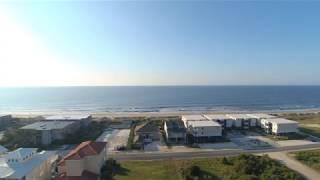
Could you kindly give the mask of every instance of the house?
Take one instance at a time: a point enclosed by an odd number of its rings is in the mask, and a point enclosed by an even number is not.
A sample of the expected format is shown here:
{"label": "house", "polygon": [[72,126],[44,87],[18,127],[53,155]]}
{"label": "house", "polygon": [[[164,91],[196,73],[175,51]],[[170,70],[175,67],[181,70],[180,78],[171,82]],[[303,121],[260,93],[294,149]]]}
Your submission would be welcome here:
{"label": "house", "polygon": [[55,178],[55,180],[95,180],[99,179],[100,170],[107,158],[107,153],[106,148],[107,142],[101,142],[87,141],[80,144],[61,160],[58,164],[58,177]]}
{"label": "house", "polygon": [[79,123],[81,128],[86,127],[89,125],[92,120],[92,116],[88,114],[84,114],[82,115],[58,115],[50,116],[45,118],[44,121],[69,121]]}
{"label": "house", "polygon": [[201,115],[185,115],[181,116],[181,118],[184,123],[185,127],[188,127],[188,122],[191,121],[205,121],[209,120],[205,117]]}
{"label": "house", "polygon": [[281,118],[272,118],[270,119],[261,119],[261,126],[267,133],[279,135],[284,134],[290,133],[294,133],[298,132],[298,122]]}
{"label": "house", "polygon": [[261,113],[257,113],[255,114],[247,114],[247,115],[256,119],[257,119],[257,126],[261,127],[261,119],[268,119],[277,118],[277,117],[272,115]]}
{"label": "house", "polygon": [[42,121],[34,123],[33,123],[20,128],[26,132],[31,132],[35,134],[34,136],[29,138],[34,138],[34,142],[37,144],[47,145],[51,144],[54,140],[60,140],[64,139],[67,135],[71,134],[79,130],[80,126],[79,124],[72,121]]}
{"label": "house", "polygon": [[37,148],[20,148],[13,151],[7,153],[1,156],[0,157],[0,179],[21,180],[51,180],[51,175],[52,165],[54,161],[56,161],[57,157],[56,153],[51,151],[47,151],[37,152]]}
{"label": "house", "polygon": [[164,122],[164,130],[166,134],[166,138],[169,143],[178,144],[185,144],[186,142],[186,128],[181,120],[169,120]]}
{"label": "house", "polygon": [[257,119],[253,117],[249,116],[245,114],[228,114],[227,116],[232,119],[233,119],[233,127],[238,128],[242,128],[247,129],[251,127],[255,127],[257,124]]}
{"label": "house", "polygon": [[224,129],[227,128],[232,128],[233,124],[233,119],[223,114],[212,114],[210,115],[204,115],[204,117],[205,117],[209,120],[211,120],[219,123]]}
{"label": "house", "polygon": [[[203,142],[210,142],[216,140],[217,137],[221,137],[222,135],[222,128],[220,124],[214,121],[206,120],[202,120],[198,121],[188,121],[187,131],[189,135],[191,135],[193,143],[194,142],[200,143]],[[189,138],[188,141],[190,142]]]}
{"label": "house", "polygon": [[159,126],[155,123],[151,121],[142,124],[136,127],[135,132],[135,133],[138,137],[138,141],[145,144],[146,143],[151,143],[153,141],[159,141],[161,136]]}

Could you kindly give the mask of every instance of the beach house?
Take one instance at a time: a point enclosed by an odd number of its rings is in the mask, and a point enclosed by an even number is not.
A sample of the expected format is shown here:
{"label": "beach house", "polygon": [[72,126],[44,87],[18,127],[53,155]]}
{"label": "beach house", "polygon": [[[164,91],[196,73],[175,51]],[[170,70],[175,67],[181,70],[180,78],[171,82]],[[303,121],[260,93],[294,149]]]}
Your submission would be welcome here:
{"label": "beach house", "polygon": [[167,142],[174,144],[182,144],[186,143],[186,128],[181,120],[168,120],[164,122],[164,129],[166,136]]}

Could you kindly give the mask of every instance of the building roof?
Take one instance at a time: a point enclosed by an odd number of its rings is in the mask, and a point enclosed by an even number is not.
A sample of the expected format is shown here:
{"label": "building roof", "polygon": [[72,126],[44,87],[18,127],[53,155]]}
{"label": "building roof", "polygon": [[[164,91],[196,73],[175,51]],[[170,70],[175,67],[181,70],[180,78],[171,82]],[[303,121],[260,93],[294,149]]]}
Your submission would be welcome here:
{"label": "building roof", "polygon": [[187,121],[193,121],[204,120],[208,120],[202,115],[183,115],[182,118]]}
{"label": "building roof", "polygon": [[1,145],[0,146],[0,154],[2,154],[8,152],[8,149]]}
{"label": "building roof", "polygon": [[188,122],[188,126],[197,127],[210,127],[208,126],[212,127],[213,126],[220,127],[222,126],[218,123],[214,121],[208,120],[204,121],[190,121]]}
{"label": "building roof", "polygon": [[47,120],[73,120],[71,121],[86,119],[91,117],[91,115],[89,114],[79,114],[77,115],[59,115],[49,116],[44,119]]}
{"label": "building roof", "polygon": [[211,114],[207,115],[204,115],[207,119],[212,120],[220,120],[231,119],[231,118],[224,114]]}
{"label": "building roof", "polygon": [[67,155],[66,155],[62,161],[67,160],[78,160],[83,158],[87,156],[97,155],[101,153],[102,150],[106,147],[107,143],[105,142],[98,142],[90,141],[87,141],[83,142],[74,149]]}
{"label": "building roof", "polygon": [[246,114],[227,114],[227,116],[233,119],[248,119],[253,118],[251,117]]}
{"label": "building roof", "polygon": [[26,129],[37,130],[41,131],[42,130],[49,130],[58,129],[62,129],[72,124],[73,124],[73,122],[67,121],[42,121],[34,123],[25,126],[20,129]]}
{"label": "building roof", "polygon": [[25,159],[27,158],[25,157],[29,157],[28,159],[33,157],[36,153],[37,152],[37,148],[19,148],[15,150],[7,153],[6,158],[9,159],[17,159],[21,161]]}
{"label": "building roof", "polygon": [[271,119],[265,119],[267,120],[274,123],[279,124],[298,124],[298,122],[282,118],[275,118]]}
{"label": "building roof", "polygon": [[171,132],[186,132],[186,128],[184,124],[181,120],[167,120],[169,121],[165,121],[167,128],[168,131]]}
{"label": "building roof", "polygon": [[135,131],[139,133],[145,133],[154,132],[158,132],[159,130],[159,128],[157,124],[153,122],[147,122],[141,125],[137,126]]}
{"label": "building roof", "polygon": [[83,171],[81,176],[66,176],[66,173],[64,173],[55,178],[55,180],[97,180],[99,179],[99,175],[96,174],[85,170],[86,171]]}
{"label": "building roof", "polygon": [[[7,160],[7,155],[4,155],[0,157],[0,178],[20,179],[25,176],[31,173],[35,168],[39,166],[50,158],[54,159],[54,157],[57,157],[55,152],[51,151],[43,151],[39,153],[37,153],[29,159],[21,162],[15,163],[8,163]],[[23,153],[25,148],[20,148],[18,153]]]}
{"label": "building roof", "polygon": [[274,116],[267,114],[261,113],[257,113],[255,114],[248,114],[248,116],[255,118],[261,119],[265,119],[276,118],[276,116]]}

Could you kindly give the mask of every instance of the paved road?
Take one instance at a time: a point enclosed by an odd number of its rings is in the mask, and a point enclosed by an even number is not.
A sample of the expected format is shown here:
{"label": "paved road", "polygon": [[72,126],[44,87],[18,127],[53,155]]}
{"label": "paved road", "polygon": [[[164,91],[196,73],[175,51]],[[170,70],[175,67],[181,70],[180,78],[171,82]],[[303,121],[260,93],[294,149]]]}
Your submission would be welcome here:
{"label": "paved road", "polygon": [[296,146],[282,147],[269,149],[249,150],[234,150],[212,151],[206,151],[184,152],[162,152],[164,153],[156,152],[151,152],[145,153],[147,152],[129,153],[125,153],[123,152],[115,154],[109,154],[108,156],[115,159],[119,161],[138,160],[155,160],[176,159],[187,159],[204,158],[208,158],[226,156],[234,156],[238,155],[242,153],[248,153],[257,154],[273,152],[284,152],[284,151],[288,152],[305,150],[314,149],[320,149],[320,144],[313,144],[309,145],[304,145]]}
{"label": "paved road", "polygon": [[292,169],[298,172],[306,177],[307,179],[312,180],[319,180],[320,178],[320,174],[316,171],[301,163],[287,156],[286,152],[274,152],[272,153],[268,153],[269,156],[274,159],[278,160],[284,164],[291,169]]}

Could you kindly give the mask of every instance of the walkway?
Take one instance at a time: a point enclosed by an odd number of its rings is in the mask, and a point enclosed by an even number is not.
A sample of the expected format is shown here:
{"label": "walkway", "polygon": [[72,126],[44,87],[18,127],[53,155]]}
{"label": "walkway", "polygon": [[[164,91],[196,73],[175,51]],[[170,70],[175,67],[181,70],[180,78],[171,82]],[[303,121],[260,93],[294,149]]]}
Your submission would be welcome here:
{"label": "walkway", "polygon": [[312,180],[319,180],[320,178],[320,173],[319,173],[311,168],[291,158],[287,155],[287,152],[274,152],[272,153],[268,153],[268,155],[272,158],[280,161],[286,165],[288,167],[298,172],[306,177],[307,179]]}

